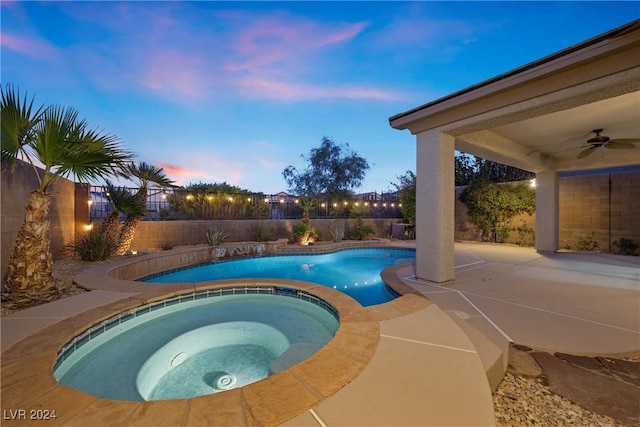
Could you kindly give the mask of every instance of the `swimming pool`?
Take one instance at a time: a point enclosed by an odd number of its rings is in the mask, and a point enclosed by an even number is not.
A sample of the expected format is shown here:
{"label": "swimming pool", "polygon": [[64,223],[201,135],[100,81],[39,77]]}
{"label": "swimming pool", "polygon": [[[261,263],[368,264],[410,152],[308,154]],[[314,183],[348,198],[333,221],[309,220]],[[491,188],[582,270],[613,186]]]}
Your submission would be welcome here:
{"label": "swimming pool", "polygon": [[325,254],[315,254],[268,256],[221,261],[166,273],[142,279],[143,281],[151,283],[184,283],[235,278],[272,278],[301,280],[321,284],[339,290],[355,299],[364,307],[388,302],[396,298],[395,294],[388,288],[380,277],[380,273],[384,268],[398,264],[413,262],[415,258],[415,250],[390,248],[367,248],[365,249],[347,249]]}
{"label": "swimming pool", "polygon": [[322,299],[302,290],[278,286],[237,286],[203,290],[164,299],[125,311],[92,326],[75,337],[58,351],[54,375],[60,384],[106,399],[137,401],[180,399],[215,393],[246,385],[286,370],[309,357],[327,344],[334,337],[339,325],[338,314],[335,308]]}

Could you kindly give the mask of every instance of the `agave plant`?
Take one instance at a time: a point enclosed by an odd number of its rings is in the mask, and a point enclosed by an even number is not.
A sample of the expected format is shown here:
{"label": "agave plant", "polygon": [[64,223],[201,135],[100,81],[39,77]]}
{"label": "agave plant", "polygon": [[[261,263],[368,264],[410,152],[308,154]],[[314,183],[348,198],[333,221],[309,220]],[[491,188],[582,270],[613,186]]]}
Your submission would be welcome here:
{"label": "agave plant", "polygon": [[205,231],[205,234],[207,241],[210,246],[217,246],[224,242],[227,237],[226,233],[222,230],[216,228],[212,228]]}
{"label": "agave plant", "polygon": [[70,107],[52,106],[34,107],[34,98],[28,99],[27,94],[21,95],[12,85],[7,85],[5,90],[1,89],[0,117],[1,127],[1,153],[3,165],[14,167],[19,158],[30,165],[38,185],[31,194],[26,209],[24,222],[18,232],[15,244],[8,263],[9,270],[5,287],[10,299],[19,304],[35,301],[48,301],[54,299],[57,293],[52,272],[52,255],[50,249],[50,223],[47,219],[52,197],[47,191],[58,178],[73,176],[80,182],[115,174],[133,156],[121,147],[119,139],[115,136],[90,128],[86,120],[79,118],[78,111]]}

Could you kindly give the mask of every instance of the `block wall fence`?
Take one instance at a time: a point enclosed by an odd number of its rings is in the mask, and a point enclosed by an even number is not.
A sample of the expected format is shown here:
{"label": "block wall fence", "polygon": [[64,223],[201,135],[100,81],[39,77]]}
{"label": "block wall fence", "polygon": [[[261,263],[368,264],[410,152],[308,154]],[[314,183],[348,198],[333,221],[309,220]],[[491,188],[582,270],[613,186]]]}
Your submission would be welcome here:
{"label": "block wall fence", "polygon": [[[560,227],[560,249],[579,250],[585,241],[596,242],[600,251],[608,252],[618,239],[623,238],[640,241],[640,171],[583,176],[563,177],[559,180]],[[233,220],[195,221],[143,221],[137,231],[131,249],[158,248],[170,243],[177,246],[206,243],[205,230],[214,227],[224,230],[229,237],[227,241],[253,241],[253,230],[259,223],[270,228],[274,239],[292,237],[291,229],[296,220]],[[54,258],[63,255],[64,246],[78,236],[87,232],[89,223],[89,186],[61,179],[51,187],[50,192],[54,195],[50,212],[51,228],[51,247]],[[25,208],[30,194],[37,185],[33,172],[26,164],[19,164],[13,172],[3,165],[1,179],[1,257],[2,279],[6,276],[7,263],[18,231],[24,219]],[[455,240],[480,241],[480,233],[468,220],[465,206],[456,197],[455,216]],[[508,243],[534,245],[535,216],[524,215],[514,219],[512,225],[518,229],[511,233]],[[331,239],[329,231],[337,226],[343,227],[347,236],[354,220],[346,219],[312,219],[312,225],[319,229],[324,240]],[[391,235],[391,224],[402,222],[401,218],[365,219],[364,223],[374,227],[379,238]],[[456,188],[457,196],[463,188]]]}

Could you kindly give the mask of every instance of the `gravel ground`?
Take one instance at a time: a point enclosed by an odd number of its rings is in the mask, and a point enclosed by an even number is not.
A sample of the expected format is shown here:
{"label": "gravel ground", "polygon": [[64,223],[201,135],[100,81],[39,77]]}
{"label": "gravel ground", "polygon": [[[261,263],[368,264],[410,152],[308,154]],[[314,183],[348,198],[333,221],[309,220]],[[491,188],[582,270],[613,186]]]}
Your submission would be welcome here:
{"label": "gravel ground", "polygon": [[[592,427],[616,427],[621,426],[611,418],[588,411],[553,393],[537,379],[509,373],[508,372],[493,396],[496,419],[496,425],[501,427],[530,426],[569,426]],[[54,277],[62,298],[78,294],[87,291],[74,285],[72,278],[79,272],[96,264],[69,257],[54,261]],[[19,309],[3,300],[0,315],[4,316],[14,312]]]}
{"label": "gravel ground", "polygon": [[493,395],[494,406],[497,426],[566,426],[599,427],[620,426],[613,419],[588,411],[553,393],[536,379],[507,373],[505,377]]}

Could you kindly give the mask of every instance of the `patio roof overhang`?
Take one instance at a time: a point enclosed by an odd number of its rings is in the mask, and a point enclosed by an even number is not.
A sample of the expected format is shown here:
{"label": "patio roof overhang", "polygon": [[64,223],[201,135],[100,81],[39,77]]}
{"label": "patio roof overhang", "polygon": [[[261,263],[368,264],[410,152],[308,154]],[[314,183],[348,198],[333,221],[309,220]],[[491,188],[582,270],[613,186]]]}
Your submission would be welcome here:
{"label": "patio roof overhang", "polygon": [[640,144],[633,150],[618,150],[599,148],[593,154],[581,159],[576,158],[594,129],[604,129],[603,134],[613,138],[640,138],[640,18],[615,29],[511,71],[390,118],[390,125],[397,129],[409,129],[413,135],[432,130],[454,136],[456,150],[517,167],[537,173],[545,170],[570,171],[633,165],[640,165]]}

